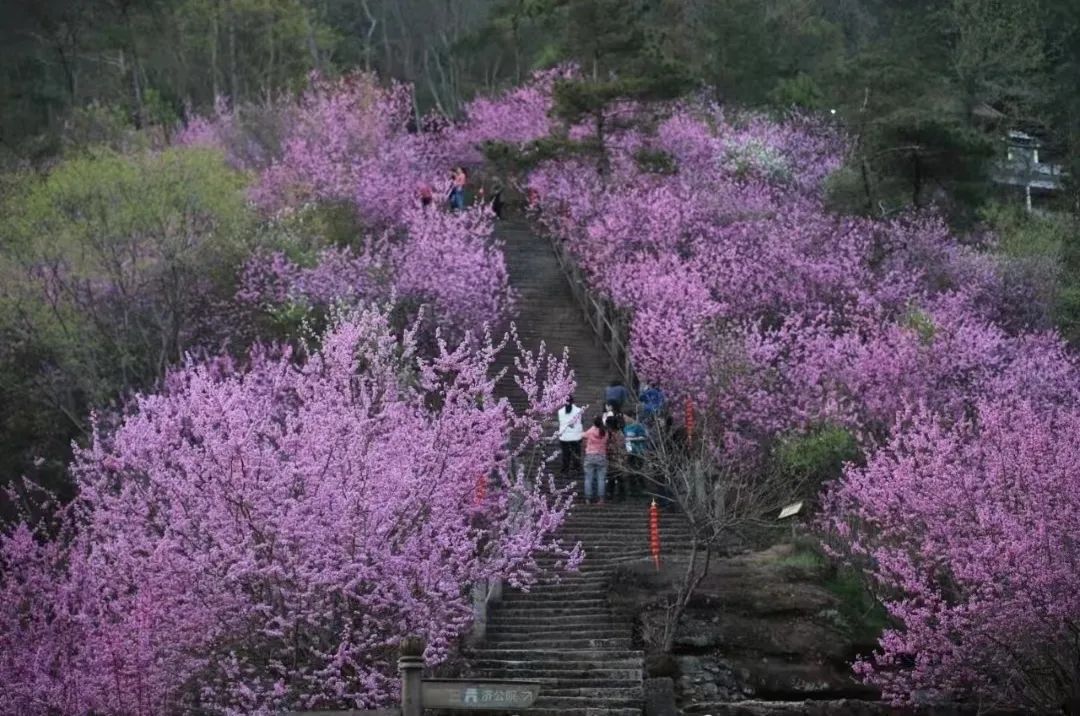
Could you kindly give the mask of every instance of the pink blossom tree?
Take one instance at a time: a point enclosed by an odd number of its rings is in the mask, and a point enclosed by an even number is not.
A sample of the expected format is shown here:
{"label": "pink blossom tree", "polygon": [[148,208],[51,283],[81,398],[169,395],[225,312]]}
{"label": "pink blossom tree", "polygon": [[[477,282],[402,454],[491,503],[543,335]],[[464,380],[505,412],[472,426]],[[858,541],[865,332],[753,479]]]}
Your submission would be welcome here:
{"label": "pink blossom tree", "polygon": [[1075,437],[1080,429],[1080,408],[1043,406],[1020,395],[979,401],[969,420],[944,420],[930,410],[918,409],[905,413],[905,427],[861,469],[851,467],[830,495],[827,521],[843,552],[866,566],[895,624],[881,636],[879,652],[856,663],[856,670],[897,703],[969,698],[987,706],[1024,704],[1039,713],[1076,713],[1080,706],[1080,595],[1075,587],[1080,581],[1080,454]]}
{"label": "pink blossom tree", "polygon": [[[17,714],[155,714],[193,709],[214,713],[273,713],[285,708],[368,707],[395,700],[394,647],[399,638],[412,632],[427,638],[429,664],[443,660],[471,621],[470,584],[495,576],[525,587],[536,577],[538,555],[557,554],[563,567],[574,568],[581,554],[554,538],[572,499],[523,471],[511,472],[511,460],[542,434],[540,419],[554,411],[574,386],[565,358],[522,350],[515,377],[530,406],[520,415],[495,394],[494,358],[506,343],[482,337],[454,347],[441,340],[433,357],[420,357],[412,332],[395,339],[386,310],[368,310],[341,316],[304,356],[256,347],[245,367],[227,359],[187,365],[169,376],[161,393],[140,395],[112,431],[100,427],[73,466],[79,497],[57,513],[53,530],[21,524],[0,540],[0,699]],[[492,483],[482,494],[476,487],[481,479]]]}

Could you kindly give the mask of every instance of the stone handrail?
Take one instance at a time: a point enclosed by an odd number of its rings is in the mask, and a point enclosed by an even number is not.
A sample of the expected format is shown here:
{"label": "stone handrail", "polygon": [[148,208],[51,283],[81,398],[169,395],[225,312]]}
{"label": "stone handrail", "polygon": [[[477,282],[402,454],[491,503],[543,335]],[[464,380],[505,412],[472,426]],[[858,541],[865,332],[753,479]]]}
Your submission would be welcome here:
{"label": "stone handrail", "polygon": [[619,372],[626,386],[636,393],[637,379],[633,367],[629,349],[630,329],[630,319],[625,311],[615,306],[610,300],[596,295],[588,289],[584,273],[559,239],[550,238],[559,266],[587,320],[608,353]]}

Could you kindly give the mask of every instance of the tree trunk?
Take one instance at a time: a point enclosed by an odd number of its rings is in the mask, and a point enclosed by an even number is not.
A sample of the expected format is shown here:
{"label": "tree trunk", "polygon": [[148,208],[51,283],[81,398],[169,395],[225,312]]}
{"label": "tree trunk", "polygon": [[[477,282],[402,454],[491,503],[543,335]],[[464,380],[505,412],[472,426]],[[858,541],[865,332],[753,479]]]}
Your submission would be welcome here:
{"label": "tree trunk", "polygon": [[218,21],[219,17],[220,6],[216,4],[210,16],[210,36],[209,41],[211,68],[211,75],[213,100],[215,103],[220,94],[219,78],[220,74],[218,53],[218,49],[220,30]]}
{"label": "tree trunk", "polygon": [[378,23],[376,19],[371,12],[369,4],[367,0],[363,0],[361,7],[363,10],[366,18],[370,24],[365,38],[364,53],[364,68],[365,72],[371,72],[371,60],[373,48],[372,38],[376,30]]}
{"label": "tree trunk", "polygon": [[679,623],[690,601],[701,582],[707,574],[711,560],[711,545],[706,545],[703,565],[699,574],[697,566],[699,550],[696,541],[691,544],[690,560],[684,573],[682,583],[676,593],[671,607],[668,612],[663,641],[661,648],[663,653],[668,654],[672,651]]}
{"label": "tree trunk", "polygon": [[267,31],[269,47],[269,53],[265,83],[263,94],[268,106],[272,100],[275,84],[274,80],[275,72],[276,50],[273,17]]}
{"label": "tree trunk", "polygon": [[596,111],[596,119],[595,123],[596,131],[596,138],[598,146],[598,172],[601,177],[605,177],[609,174],[610,166],[606,148],[605,125],[603,107]]}
{"label": "tree trunk", "polygon": [[235,6],[233,0],[229,0],[228,7],[227,27],[230,76],[230,91],[234,107],[239,101],[239,85],[236,58],[236,19]]}
{"label": "tree trunk", "polygon": [[312,24],[308,9],[305,7],[303,11],[305,38],[309,53],[311,57],[312,66],[318,73],[322,74],[322,67],[321,58],[315,36],[313,24]]}
{"label": "tree trunk", "polygon": [[135,37],[136,37],[130,14],[125,6],[123,12],[124,24],[128,34],[128,45],[131,56],[131,76],[133,97],[135,105],[134,121],[137,129],[141,129],[146,123],[143,88],[141,82],[141,70]]}
{"label": "tree trunk", "polygon": [[915,208],[919,208],[921,195],[922,181],[922,172],[920,156],[918,150],[919,149],[915,149],[912,156],[913,160],[913,188],[912,201]]}

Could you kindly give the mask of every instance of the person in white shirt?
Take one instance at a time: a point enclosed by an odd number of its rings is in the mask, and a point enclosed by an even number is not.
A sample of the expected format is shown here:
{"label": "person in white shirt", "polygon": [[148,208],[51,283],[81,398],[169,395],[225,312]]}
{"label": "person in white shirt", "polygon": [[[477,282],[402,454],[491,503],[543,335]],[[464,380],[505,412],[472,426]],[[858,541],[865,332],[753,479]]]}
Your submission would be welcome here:
{"label": "person in white shirt", "polygon": [[575,474],[581,470],[581,442],[583,435],[583,427],[582,423],[583,409],[575,405],[573,395],[567,397],[567,402],[558,412],[558,421],[559,427],[557,435],[561,449],[561,465],[560,474],[565,477],[571,474],[571,470]]}

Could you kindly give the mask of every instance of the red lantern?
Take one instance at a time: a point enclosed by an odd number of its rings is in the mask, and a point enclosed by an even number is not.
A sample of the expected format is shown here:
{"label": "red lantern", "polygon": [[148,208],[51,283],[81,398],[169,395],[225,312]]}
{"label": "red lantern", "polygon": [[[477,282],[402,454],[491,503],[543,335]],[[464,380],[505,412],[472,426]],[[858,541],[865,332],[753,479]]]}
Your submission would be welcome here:
{"label": "red lantern", "polygon": [[482,505],[486,498],[487,482],[487,476],[483,474],[479,475],[476,487],[475,501],[477,505]]}
{"label": "red lantern", "polygon": [[655,499],[653,499],[649,511],[649,527],[650,549],[657,571],[660,569],[660,544],[659,521],[659,510]]}
{"label": "red lantern", "polygon": [[688,396],[685,401],[685,424],[688,443],[692,441],[695,424],[695,418],[693,402]]}

